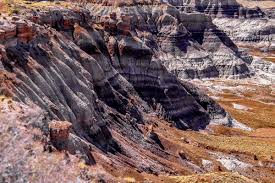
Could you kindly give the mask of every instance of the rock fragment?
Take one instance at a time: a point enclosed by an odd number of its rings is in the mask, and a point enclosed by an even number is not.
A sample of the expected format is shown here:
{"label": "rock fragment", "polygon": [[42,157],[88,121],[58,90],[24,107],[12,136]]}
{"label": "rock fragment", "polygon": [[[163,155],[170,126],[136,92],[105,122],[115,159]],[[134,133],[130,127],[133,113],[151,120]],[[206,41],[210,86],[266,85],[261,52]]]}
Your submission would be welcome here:
{"label": "rock fragment", "polygon": [[72,127],[72,124],[70,122],[66,121],[58,121],[54,120],[49,123],[50,137],[50,139],[54,146],[57,148],[61,149],[66,146],[66,144],[69,138],[70,131]]}

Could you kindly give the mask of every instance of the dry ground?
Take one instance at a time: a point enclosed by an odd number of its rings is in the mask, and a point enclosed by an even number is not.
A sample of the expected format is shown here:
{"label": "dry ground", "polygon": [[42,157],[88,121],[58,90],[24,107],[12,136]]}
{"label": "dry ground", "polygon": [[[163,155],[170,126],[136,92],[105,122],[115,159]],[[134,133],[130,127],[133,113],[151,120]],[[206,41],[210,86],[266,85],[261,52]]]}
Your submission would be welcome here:
{"label": "dry ground", "polygon": [[256,182],[252,180],[240,175],[237,173],[232,173],[225,172],[221,173],[215,173],[203,174],[187,176],[178,176],[172,177],[172,180],[176,181],[178,183],[189,183],[193,182],[210,183],[214,182],[231,183],[256,183]]}
{"label": "dry ground", "polygon": [[257,6],[261,8],[274,8],[275,6],[275,2],[272,0],[261,0],[257,1],[253,0],[255,1],[251,0],[237,0],[237,2],[238,2],[244,6],[245,7],[253,8]]}
{"label": "dry ground", "polygon": [[269,61],[275,63],[275,51],[263,52],[259,49],[251,47],[249,47],[246,45],[237,45],[240,47],[246,48],[248,49],[248,53],[253,56],[259,57],[267,61]]}
{"label": "dry ground", "polygon": [[[275,182],[275,173],[271,166],[274,166],[275,148],[275,141],[274,137],[263,130],[252,132],[244,131],[221,126],[210,126],[208,130],[199,132],[178,130],[165,120],[149,115],[145,119],[150,123],[154,124],[154,130],[158,135],[165,149],[170,155],[168,159],[162,159],[145,150],[141,150],[149,157],[154,158],[160,162],[171,166],[177,174],[174,175],[164,174],[155,175],[144,172],[140,172],[130,167],[120,167],[113,165],[98,151],[92,152],[96,160],[97,164],[92,166],[85,165],[77,156],[68,154],[63,152],[54,152],[50,153],[43,150],[42,136],[40,132],[17,120],[18,115],[22,119],[29,115],[28,110],[9,99],[2,97],[0,100],[0,131],[0,145],[5,148],[1,150],[1,155],[5,157],[4,161],[13,162],[11,166],[1,160],[0,169],[5,170],[0,176],[13,180],[9,175],[18,172],[18,176],[22,176],[26,180],[32,180],[33,182],[42,181],[46,182],[66,180],[95,180],[101,177],[116,177],[118,181],[123,182],[145,182],[143,181],[160,182],[209,182],[213,181],[220,182],[250,182],[257,181],[270,182]],[[240,169],[233,169],[232,173],[226,169],[223,163],[217,161],[220,155],[227,157],[233,157],[240,161],[254,166]],[[212,164],[208,167],[203,167],[206,160]],[[15,139],[13,133],[17,134]]]}
{"label": "dry ground", "polygon": [[[250,127],[255,128],[275,128],[275,100],[274,85],[266,85],[257,83],[256,79],[252,79],[242,80],[225,80],[221,79],[209,81],[196,81],[195,83],[200,86],[204,88],[204,90],[224,107],[234,118]],[[234,105],[238,105],[243,106],[244,109],[234,108]]]}

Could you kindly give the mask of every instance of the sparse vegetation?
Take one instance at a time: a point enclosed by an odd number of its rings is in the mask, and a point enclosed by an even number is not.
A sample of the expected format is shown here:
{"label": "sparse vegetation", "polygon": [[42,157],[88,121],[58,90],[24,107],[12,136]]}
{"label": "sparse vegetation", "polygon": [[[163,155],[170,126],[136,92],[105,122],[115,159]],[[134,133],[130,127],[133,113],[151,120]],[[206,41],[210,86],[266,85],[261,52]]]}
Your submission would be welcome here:
{"label": "sparse vegetation", "polygon": [[172,177],[172,181],[173,180],[177,183],[189,183],[193,182],[200,183],[211,183],[215,182],[230,183],[256,183],[256,182],[252,180],[240,175],[237,173],[221,172],[223,173],[214,173],[204,174],[185,176],[178,176]]}
{"label": "sparse vegetation", "polygon": [[[209,81],[212,87],[205,88],[211,96],[215,96],[217,98],[216,100],[233,118],[242,123],[250,127],[255,129],[260,128],[275,128],[275,120],[274,122],[275,114],[275,99],[274,90],[271,85],[263,85],[255,83],[251,80],[241,81],[233,80],[215,79],[217,80]],[[249,110],[241,110],[233,108],[233,103],[239,104],[247,107]],[[196,83],[202,87],[204,84]]]}
{"label": "sparse vegetation", "polygon": [[136,182],[135,178],[131,177],[124,177],[123,180],[127,183],[135,183]]}
{"label": "sparse vegetation", "polygon": [[[256,86],[250,85],[252,86],[243,86],[248,88],[253,87],[257,91],[251,91],[247,90],[239,94],[237,93],[233,93],[230,91],[223,93],[219,94],[220,100],[218,100],[221,105],[236,119],[241,122],[253,128],[275,128],[275,123],[274,119],[275,117],[274,96],[271,89],[267,86],[260,86],[254,85]],[[237,103],[246,106],[250,108],[248,111],[244,111],[232,108],[232,103]]]}
{"label": "sparse vegetation", "polygon": [[193,132],[186,132],[185,134],[184,132],[184,137],[188,138],[195,142],[197,142],[200,146],[219,151],[230,153],[234,153],[234,152],[247,154],[252,155],[256,155],[266,160],[270,160],[271,155],[275,156],[275,144],[274,142],[259,138],[242,136],[230,136],[232,137],[225,136],[221,136],[209,135]]}
{"label": "sparse vegetation", "polygon": [[74,3],[70,2],[61,1],[55,2],[57,1],[37,1],[19,0],[2,0],[4,1],[0,2],[0,8],[1,12],[6,13],[10,16],[11,15],[20,13],[20,9],[23,8],[33,9],[40,8],[46,8],[54,6],[66,7],[67,8],[71,7]]}

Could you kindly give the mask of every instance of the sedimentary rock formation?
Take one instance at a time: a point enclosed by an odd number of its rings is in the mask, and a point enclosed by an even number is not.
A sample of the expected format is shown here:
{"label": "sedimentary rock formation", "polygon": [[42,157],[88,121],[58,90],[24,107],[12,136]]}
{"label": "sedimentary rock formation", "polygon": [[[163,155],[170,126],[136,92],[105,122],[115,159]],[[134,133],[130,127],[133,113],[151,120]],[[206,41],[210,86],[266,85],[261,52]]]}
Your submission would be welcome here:
{"label": "sedimentary rock formation", "polygon": [[[154,114],[153,101],[163,108],[163,116],[180,129],[192,129],[196,130],[203,129],[210,123],[211,119],[226,117],[226,112],[218,108],[210,111],[207,104],[202,104],[200,98],[193,96],[181,82],[162,65],[161,59],[154,56],[157,52],[151,47],[154,43],[149,41],[149,46],[137,36],[138,29],[133,33],[132,21],[129,25],[129,17],[120,15],[119,20],[115,20],[116,14],[110,14],[111,17],[101,23],[95,22],[95,18],[86,9],[74,10],[62,9],[60,10],[51,9],[41,12],[27,12],[25,18],[2,19],[0,27],[5,37],[1,41],[1,93],[12,97],[16,100],[28,104],[33,103],[47,112],[47,119],[72,122],[72,129],[65,149],[74,154],[80,151],[86,163],[91,164],[95,163],[94,159],[90,152],[91,148],[100,150],[107,153],[119,154],[119,161],[127,162],[130,158],[135,163],[131,164],[140,171],[153,172],[170,172],[171,168],[156,161],[149,162],[145,164],[140,161],[145,155],[134,149],[144,149],[161,157],[167,156],[160,141],[155,134],[146,141],[140,126],[149,123],[145,116]],[[136,146],[130,146],[131,142],[135,142]],[[26,36],[22,36],[22,29],[23,31]],[[51,134],[53,132],[50,125]]]}
{"label": "sedimentary rock formation", "polygon": [[275,44],[274,40],[275,36],[275,28],[274,19],[270,19],[266,18],[262,19],[228,19],[222,18],[220,19],[215,19],[214,22],[219,28],[219,29],[223,29],[226,33],[236,44],[241,45],[244,47],[247,47],[259,49],[264,52],[267,51],[274,51],[275,49]]}
{"label": "sedimentary rock formation", "polygon": [[[90,126],[97,118],[93,120],[86,118],[93,113],[94,109],[89,107],[90,103],[84,102],[85,106],[77,104],[82,101],[96,101],[97,97],[107,103],[108,106],[115,108],[123,114],[129,113],[141,121],[140,111],[134,106],[129,108],[127,100],[129,93],[135,93],[151,106],[153,98],[164,107],[167,117],[177,122],[180,127],[181,120],[192,128],[197,129],[208,123],[209,119],[203,110],[192,97],[187,93],[174,76],[168,73],[161,63],[168,64],[163,58],[168,54],[174,54],[172,58],[176,58],[182,51],[174,51],[169,49],[185,49],[183,45],[193,38],[188,29],[192,32],[204,28],[200,26],[212,26],[210,20],[203,16],[198,14],[183,16],[180,25],[175,24],[176,20],[172,15],[179,12],[170,7],[166,7],[170,14],[159,12],[164,15],[157,15],[160,10],[156,9],[155,15],[151,15],[158,23],[158,27],[148,27],[141,17],[126,15],[119,16],[114,13],[97,18],[86,10],[77,11],[67,10],[50,10],[46,12],[36,12],[36,16],[40,17],[35,22],[41,25],[47,25],[61,31],[63,35],[51,29],[44,31],[39,26],[40,35],[26,44],[16,37],[5,42],[6,45],[16,41],[19,43],[5,48],[3,55],[7,57],[3,61],[4,67],[10,71],[20,73],[20,79],[26,82],[23,91],[17,88],[17,94],[21,100],[25,100],[25,95],[31,93],[33,89],[26,86],[33,85],[35,92],[31,95],[31,99],[37,102],[42,108],[47,108],[51,116],[62,120],[77,121],[77,127],[81,123]],[[195,61],[191,60],[189,66],[196,70],[202,67],[202,71],[189,71],[187,66],[182,68],[186,74],[181,73],[182,77],[206,77],[224,75],[249,73],[244,63],[239,69],[235,70],[220,67],[220,71],[216,67],[206,63],[194,65]],[[61,97],[64,93],[54,96],[54,92],[58,91],[53,81],[57,80],[62,83],[59,71],[66,73],[63,77],[72,79],[61,85],[65,92],[65,101]],[[143,30],[145,34],[152,35],[152,31],[161,31],[155,40],[149,41],[147,37],[142,38],[137,28]],[[168,35],[166,29],[172,28],[172,24],[177,29],[174,36]],[[191,52],[195,48],[202,49],[201,45],[195,41],[190,46]],[[43,60],[57,60],[53,63],[37,62],[40,64],[28,65],[32,62]],[[201,22],[190,25],[185,20],[195,20],[196,16]],[[29,81],[29,77],[39,77],[46,81]],[[192,110],[197,111],[197,117],[190,116]],[[28,70],[29,76],[21,73],[22,69]],[[27,18],[33,21],[34,14],[28,14]],[[133,21],[138,21],[142,22],[136,28]],[[69,96],[76,105],[66,101]],[[76,60],[82,64],[75,66]],[[179,43],[173,43],[172,39],[179,41]],[[55,70],[47,67],[51,64]],[[103,30],[96,28],[103,25]],[[89,83],[93,83],[93,88],[90,88]],[[66,65],[58,62],[66,61]],[[69,41],[68,37],[72,38],[73,42]],[[181,102],[186,97],[185,104]],[[174,63],[172,68],[167,67],[171,70],[175,67]],[[40,72],[32,71],[37,68]],[[178,107],[185,105],[189,108]],[[75,70],[82,71],[75,74]],[[85,75],[80,73],[88,71]],[[9,59],[14,60],[11,64]],[[232,69],[236,66],[231,64]],[[44,69],[50,70],[45,73]],[[74,97],[75,93],[80,96]],[[67,45],[71,45],[69,50]],[[211,59],[207,57],[211,64]],[[79,77],[79,81],[74,78]],[[38,88],[43,88],[42,92]],[[190,105],[195,102],[194,106]]]}
{"label": "sedimentary rock formation", "polygon": [[[212,22],[209,7],[212,3],[219,4],[218,9],[225,9],[229,7],[213,1],[206,7],[198,1],[194,11],[183,11],[174,2],[154,1],[90,1],[85,7],[65,8],[46,8],[42,10],[26,9],[21,15],[0,19],[0,93],[22,103],[37,106],[46,112],[44,122],[40,121],[40,125],[46,125],[49,129],[51,140],[57,147],[61,144],[66,144],[62,149],[74,154],[80,154],[87,164],[96,164],[92,152],[98,152],[104,158],[110,160],[112,164],[134,167],[137,171],[157,174],[161,172],[171,174],[175,173],[171,165],[163,160],[170,159],[178,159],[167,152],[161,141],[162,137],[152,129],[146,129],[146,125],[152,125],[154,119],[166,119],[171,125],[184,130],[188,129],[197,130],[205,129],[212,120],[222,120],[226,125],[230,125],[231,119],[222,107],[189,82],[179,80],[184,79],[224,77],[240,78],[252,76],[255,70],[250,68],[252,61],[250,56],[243,53],[220,27]],[[190,172],[203,171],[194,165],[187,164]],[[57,121],[67,121],[61,129],[56,128]],[[223,14],[229,15],[228,11],[217,10]],[[149,159],[145,163],[142,159]],[[47,125],[52,119],[54,122]]]}
{"label": "sedimentary rock formation", "polygon": [[[199,78],[222,77],[232,77],[239,78],[246,77],[252,74],[247,67],[247,59],[243,58],[237,47],[228,37],[224,32],[216,27],[209,16],[197,12],[187,13],[178,9],[174,6],[163,4],[162,8],[153,4],[140,6],[122,6],[118,8],[100,4],[87,5],[96,16],[95,22],[108,28],[109,26],[113,27],[112,31],[116,30],[116,22],[123,22],[126,26],[127,24],[131,34],[136,36],[150,48],[152,49],[154,59],[157,59],[166,66],[167,69],[181,78]],[[116,12],[116,18],[109,18]],[[126,16],[128,20],[128,23],[124,21]],[[98,11],[98,9],[104,10],[106,11]],[[117,30],[121,30],[120,25]],[[133,14],[129,12],[137,12]]]}
{"label": "sedimentary rock formation", "polygon": [[213,17],[218,17],[237,18],[251,18],[262,17],[264,16],[264,12],[258,7],[252,8],[248,8],[244,7],[235,0],[189,0],[169,1],[167,2],[179,8],[184,11],[190,12],[191,11],[198,11],[207,14],[211,15]]}
{"label": "sedimentary rock formation", "polygon": [[[226,112],[212,100],[188,83],[181,83],[175,76],[182,78],[237,77],[246,77],[254,73],[247,67],[250,61],[239,52],[238,48],[225,33],[216,27],[209,16],[199,13],[185,13],[172,6],[166,4],[144,3],[139,6],[133,6],[133,2],[127,5],[121,4],[117,6],[103,2],[99,2],[92,4],[88,4],[87,8],[71,9],[58,9],[50,8],[45,11],[26,10],[24,21],[17,17],[6,20],[1,20],[1,71],[4,77],[1,83],[3,93],[10,95],[23,102],[33,102],[47,111],[51,119],[66,120],[72,123],[75,134],[98,146],[106,151],[122,151],[108,129],[109,124],[122,131],[128,128],[120,129],[118,124],[122,123],[127,126],[146,123],[143,118],[145,113],[149,113],[155,110],[158,114],[160,107],[164,117],[172,121],[178,128],[199,130],[206,127],[212,119],[219,119],[226,118]],[[141,134],[137,130],[135,139]],[[152,107],[157,104],[157,108]]]}

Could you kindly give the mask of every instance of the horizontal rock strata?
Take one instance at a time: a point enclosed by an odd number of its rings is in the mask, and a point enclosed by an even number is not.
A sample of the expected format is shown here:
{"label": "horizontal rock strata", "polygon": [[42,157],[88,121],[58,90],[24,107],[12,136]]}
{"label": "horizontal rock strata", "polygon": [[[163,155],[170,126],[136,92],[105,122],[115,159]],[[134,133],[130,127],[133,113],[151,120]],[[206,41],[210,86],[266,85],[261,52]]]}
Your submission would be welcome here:
{"label": "horizontal rock strata", "polygon": [[[72,10],[50,10],[37,14],[42,17],[33,22],[33,16],[27,15],[27,19],[23,20],[25,26],[10,19],[2,20],[4,26],[0,26],[0,30],[15,30],[15,32],[5,31],[5,38],[1,40],[0,64],[1,81],[0,85],[1,93],[12,97],[16,100],[29,104],[33,103],[47,112],[47,120],[67,121],[72,124],[72,129],[65,147],[72,153],[79,151],[83,154],[85,161],[89,164],[96,163],[90,152],[90,148],[99,149],[106,153],[117,154],[120,163],[132,159],[135,163],[131,165],[142,171],[151,172],[172,172],[171,168],[156,161],[149,162],[145,164],[140,161],[146,156],[135,149],[145,149],[161,158],[168,157],[160,141],[154,138],[146,140],[138,125],[147,125],[146,115],[154,115],[157,109],[153,107],[156,102],[163,110],[162,116],[179,128],[199,130],[205,128],[214,116],[218,118],[226,116],[224,111],[213,112],[199,102],[197,97],[188,91],[184,85],[161,64],[161,60],[155,59],[155,52],[132,33],[132,28],[123,29],[126,25],[119,25],[120,30],[112,31],[106,27],[100,29],[100,24],[94,22],[94,17],[84,10],[78,13]],[[24,35],[30,35],[22,39],[22,30],[25,30]],[[136,146],[129,146],[130,142],[135,142]]]}
{"label": "horizontal rock strata", "polygon": [[[198,12],[188,13],[180,10],[176,7],[164,3],[127,1],[114,4],[109,1],[91,1],[86,8],[49,8],[44,11],[27,10],[21,18],[0,19],[0,93],[12,97],[16,100],[28,104],[33,103],[47,112],[47,120],[68,121],[72,126],[71,132],[65,131],[68,139],[67,147],[71,153],[77,153],[75,144],[79,144],[80,150],[89,164],[96,162],[90,153],[91,149],[96,149],[108,155],[116,157],[114,163],[130,166],[149,173],[173,172],[173,168],[161,163],[153,155],[163,159],[172,158],[165,150],[157,133],[152,130],[146,138],[143,131],[149,121],[148,116],[164,118],[180,129],[190,129],[197,130],[204,129],[213,120],[225,119],[229,122],[226,112],[216,103],[206,95],[190,83],[180,81],[177,77],[184,79],[222,77],[244,78],[255,74],[248,66],[251,62],[250,57],[243,54],[230,38],[213,23],[210,16]],[[142,153],[143,149],[153,154],[147,163],[141,161],[149,155]]]}

